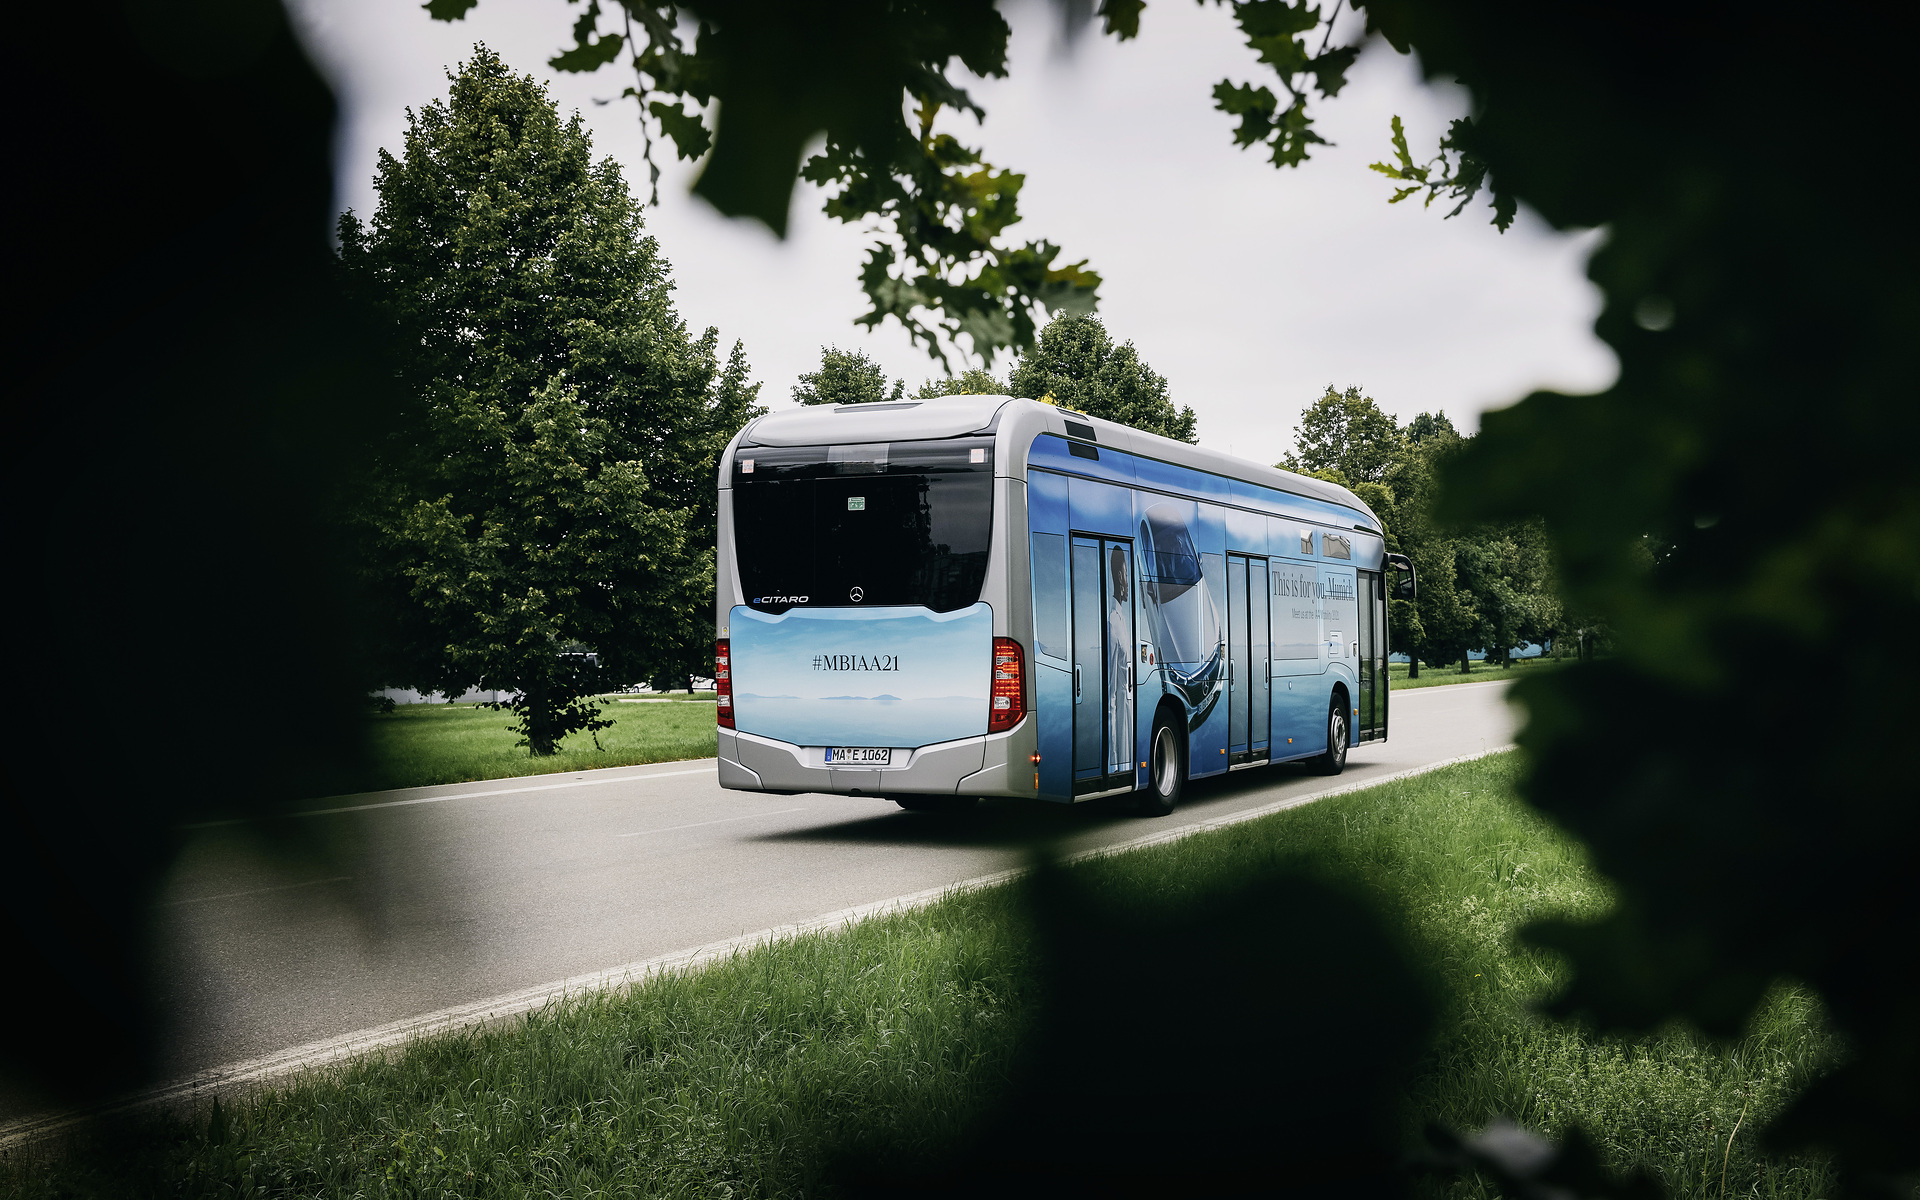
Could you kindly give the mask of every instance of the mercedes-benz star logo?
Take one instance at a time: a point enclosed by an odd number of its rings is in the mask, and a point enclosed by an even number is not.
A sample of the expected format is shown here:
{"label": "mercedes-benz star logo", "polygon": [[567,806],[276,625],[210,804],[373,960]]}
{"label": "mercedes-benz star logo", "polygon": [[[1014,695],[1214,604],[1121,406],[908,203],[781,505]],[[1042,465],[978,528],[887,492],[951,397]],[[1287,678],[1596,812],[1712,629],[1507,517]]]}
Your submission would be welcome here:
{"label": "mercedes-benz star logo", "polygon": [[850,590],[850,599],[856,603],[863,601],[865,593],[863,588],[856,586]]}

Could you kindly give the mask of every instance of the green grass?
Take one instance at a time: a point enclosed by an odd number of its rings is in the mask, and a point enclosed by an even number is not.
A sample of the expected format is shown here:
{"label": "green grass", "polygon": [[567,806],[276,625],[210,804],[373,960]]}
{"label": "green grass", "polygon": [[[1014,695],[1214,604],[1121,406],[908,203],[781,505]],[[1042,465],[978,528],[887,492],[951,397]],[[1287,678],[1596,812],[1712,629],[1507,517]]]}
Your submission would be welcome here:
{"label": "green grass", "polygon": [[711,693],[677,694],[636,703],[610,698],[602,713],[614,721],[613,727],[598,733],[598,748],[592,736],[582,733],[567,738],[556,755],[532,758],[511,731],[512,713],[459,704],[409,704],[370,718],[374,769],[353,790],[376,790],[711,757],[716,753],[715,713]]}
{"label": "green grass", "polygon": [[[703,972],[563,1004],[498,1027],[439,1037],[392,1056],[318,1074],[235,1105],[223,1135],[198,1118],[146,1116],[93,1132],[50,1159],[0,1161],[0,1196],[38,1197],[130,1194],[356,1196],[817,1196],[834,1155],[879,1147],[938,1147],[990,1104],[1010,1072],[1016,1041],[1033,997],[1017,891],[1000,887],[850,928],[756,950]],[[1358,882],[1400,917],[1442,990],[1442,1026],[1408,1099],[1408,1133],[1427,1118],[1470,1129],[1506,1113],[1552,1135],[1581,1124],[1615,1167],[1644,1166],[1680,1197],[1704,1199],[1725,1196],[1824,1197],[1833,1183],[1822,1162],[1761,1158],[1754,1133],[1834,1052],[1815,1003],[1782,987],[1738,1045],[1713,1045],[1676,1029],[1643,1040],[1598,1037],[1530,1015],[1527,1005],[1562,978],[1555,958],[1514,948],[1512,929],[1530,916],[1600,912],[1608,898],[1578,849],[1512,799],[1513,757],[1503,755],[1337,798],[1247,824],[1076,867],[1094,886],[1188,894],[1286,857]],[[1493,1194],[1472,1179],[1429,1187],[1452,1200]]]}
{"label": "green grass", "polygon": [[1388,663],[1390,687],[1396,690],[1515,678],[1527,673],[1552,669],[1563,660],[1541,657],[1512,660],[1512,666],[1504,669],[1495,661],[1471,661],[1469,674],[1461,674],[1458,663],[1440,664],[1423,661],[1418,679],[1408,678],[1409,664]]}

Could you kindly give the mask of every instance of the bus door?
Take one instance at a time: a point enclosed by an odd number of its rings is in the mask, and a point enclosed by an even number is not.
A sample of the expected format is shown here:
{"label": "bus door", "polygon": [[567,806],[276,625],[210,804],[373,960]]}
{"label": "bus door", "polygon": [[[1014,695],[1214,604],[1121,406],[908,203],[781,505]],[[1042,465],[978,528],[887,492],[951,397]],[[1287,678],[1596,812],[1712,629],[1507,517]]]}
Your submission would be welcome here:
{"label": "bus door", "polygon": [[1382,576],[1380,572],[1358,571],[1357,653],[1358,690],[1354,740],[1360,742],[1386,738],[1389,683],[1387,661],[1386,601]]}
{"label": "bus door", "polygon": [[1236,765],[1267,760],[1270,747],[1270,718],[1269,575],[1267,559],[1231,553],[1227,557],[1229,728],[1229,764]]}
{"label": "bus door", "polygon": [[1133,787],[1134,698],[1133,673],[1134,621],[1132,543],[1115,539],[1075,535],[1070,548],[1073,700],[1073,788],[1076,796]]}

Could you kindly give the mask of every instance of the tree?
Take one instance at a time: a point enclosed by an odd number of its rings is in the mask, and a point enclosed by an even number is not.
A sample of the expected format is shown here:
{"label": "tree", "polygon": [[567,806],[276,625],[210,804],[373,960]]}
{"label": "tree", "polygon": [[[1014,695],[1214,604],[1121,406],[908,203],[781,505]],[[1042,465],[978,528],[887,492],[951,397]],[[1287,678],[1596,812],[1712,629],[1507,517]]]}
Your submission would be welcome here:
{"label": "tree", "polygon": [[1431,516],[1436,494],[1435,466],[1438,459],[1454,448],[1451,442],[1436,439],[1410,443],[1388,473],[1389,504],[1385,510],[1375,509],[1385,523],[1389,550],[1405,554],[1412,560],[1420,586],[1415,600],[1390,600],[1389,623],[1394,649],[1409,655],[1409,677],[1418,678],[1420,660],[1438,662],[1463,655],[1479,618],[1472,593],[1461,585],[1458,573],[1459,544],[1451,532],[1438,527]]}
{"label": "tree", "polygon": [[[711,617],[715,584],[714,562],[717,552],[718,492],[714,485],[720,457],[736,431],[768,410],[757,403],[760,384],[751,381],[743,346],[736,341],[726,365],[714,387],[705,430],[691,444],[704,447],[693,472],[698,482],[688,488],[691,505],[689,544],[701,557],[702,565],[690,599],[656,615],[657,619],[673,623],[666,632],[665,648],[648,674],[648,684],[658,691],[682,686],[691,692],[695,676],[711,677],[714,667],[714,641]],[[708,330],[697,347],[699,353],[710,355],[717,344],[714,330]]]}
{"label": "tree", "polygon": [[916,393],[916,398],[928,399],[951,395],[1011,395],[1008,383],[981,369],[970,369],[956,377],[950,376],[944,379],[926,381]]}
{"label": "tree", "polygon": [[1329,383],[1324,395],[1303,413],[1296,434],[1296,450],[1287,454],[1279,466],[1304,473],[1335,471],[1351,483],[1384,481],[1402,450],[1402,436],[1395,419],[1356,386],[1341,392]]}
{"label": "tree", "polygon": [[481,46],[452,79],[450,98],[410,114],[403,158],[382,153],[376,185],[380,204],[370,226],[350,212],[340,219],[340,264],[349,288],[388,319],[406,397],[398,424],[370,473],[362,518],[372,537],[367,570],[390,622],[381,660],[391,682],[452,694],[476,687],[505,690],[530,754],[551,755],[565,735],[606,727],[590,697],[610,685],[685,669],[692,633],[710,610],[712,469],[718,448],[753,410],[740,348],[716,389],[715,332],[693,341],[671,306],[669,273],[613,160],[595,161],[579,115],[564,123],[544,89]]}
{"label": "tree", "polygon": [[1411,445],[1417,446],[1435,439],[1458,439],[1460,435],[1444,412],[1421,412],[1408,422],[1403,435]]}
{"label": "tree", "polygon": [[860,351],[843,351],[835,347],[822,347],[822,366],[816,371],[801,375],[793,390],[793,399],[802,405],[851,404],[901,400],[904,394],[904,380],[896,380],[889,389],[884,372],[879,364]]}
{"label": "tree", "polygon": [[[1408,654],[1410,678],[1418,678],[1420,661],[1467,660],[1468,650],[1488,644],[1478,638],[1493,635],[1482,619],[1482,603],[1459,569],[1465,544],[1455,532],[1437,527],[1431,515],[1436,493],[1435,462],[1458,449],[1459,439],[1443,415],[1421,414],[1410,427],[1422,433],[1415,439],[1356,387],[1341,392],[1330,385],[1323,396],[1301,414],[1294,449],[1275,465],[1351,488],[1382,520],[1387,549],[1412,559],[1420,586],[1415,601],[1391,600],[1389,621],[1394,651]],[[1472,580],[1490,586],[1501,578],[1491,566]]]}
{"label": "tree", "polygon": [[1168,383],[1143,362],[1131,341],[1115,346],[1102,321],[1090,316],[1066,316],[1055,319],[1041,332],[1036,349],[1020,358],[1008,380],[1013,395],[1035,399],[1048,398],[1060,405],[1148,432],[1191,443],[1196,441],[1197,416],[1189,406],[1176,410],[1168,395]]}
{"label": "tree", "polygon": [[1560,607],[1555,595],[1546,534],[1538,522],[1513,522],[1505,525],[1477,528],[1454,540],[1456,578],[1461,589],[1473,598],[1472,621],[1457,647],[1462,673],[1468,672],[1468,650],[1478,647],[1503,668],[1511,665],[1509,650],[1527,643],[1551,639],[1558,627]]}

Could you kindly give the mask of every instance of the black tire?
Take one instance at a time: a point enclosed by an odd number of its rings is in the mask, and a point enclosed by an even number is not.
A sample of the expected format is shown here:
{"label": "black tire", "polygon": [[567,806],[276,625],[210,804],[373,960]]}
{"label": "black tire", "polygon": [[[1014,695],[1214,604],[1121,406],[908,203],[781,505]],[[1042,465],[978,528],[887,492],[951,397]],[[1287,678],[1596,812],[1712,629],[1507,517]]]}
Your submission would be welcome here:
{"label": "black tire", "polygon": [[1310,760],[1314,770],[1327,776],[1337,776],[1343,771],[1351,741],[1350,725],[1347,707],[1337,694],[1330,705],[1327,722],[1328,740],[1328,749],[1320,755]]}
{"label": "black tire", "polygon": [[971,810],[977,805],[979,797],[973,796],[939,795],[902,795],[892,797],[900,807],[908,811],[935,813],[957,813]]}
{"label": "black tire", "polygon": [[1138,793],[1137,810],[1145,816],[1162,816],[1170,814],[1180,801],[1187,775],[1186,756],[1186,731],[1183,723],[1172,719],[1168,711],[1163,710],[1156,716],[1149,739],[1148,785]]}

